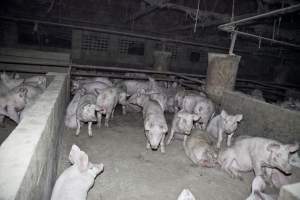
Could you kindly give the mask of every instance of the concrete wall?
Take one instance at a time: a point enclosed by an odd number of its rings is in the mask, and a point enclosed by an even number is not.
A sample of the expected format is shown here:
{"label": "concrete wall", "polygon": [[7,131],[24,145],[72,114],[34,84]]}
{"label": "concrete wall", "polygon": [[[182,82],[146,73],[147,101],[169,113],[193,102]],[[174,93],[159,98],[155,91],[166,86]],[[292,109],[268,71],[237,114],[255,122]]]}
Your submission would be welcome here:
{"label": "concrete wall", "polygon": [[283,142],[295,142],[295,140],[300,141],[300,112],[292,111],[282,108],[276,105],[267,103],[253,98],[242,93],[230,91],[225,91],[222,98],[221,107],[230,113],[242,113],[244,117],[238,128],[237,135],[246,135],[261,136],[276,139]]}
{"label": "concrete wall", "polygon": [[68,93],[67,78],[67,74],[52,73],[48,73],[48,79],[53,79],[48,87],[31,109],[26,116],[2,144],[0,148],[0,200],[7,200],[17,199],[24,200],[45,200],[50,198],[52,187],[55,181],[57,165],[58,151],[61,137],[59,129],[64,116],[64,112],[67,102],[66,94]]}

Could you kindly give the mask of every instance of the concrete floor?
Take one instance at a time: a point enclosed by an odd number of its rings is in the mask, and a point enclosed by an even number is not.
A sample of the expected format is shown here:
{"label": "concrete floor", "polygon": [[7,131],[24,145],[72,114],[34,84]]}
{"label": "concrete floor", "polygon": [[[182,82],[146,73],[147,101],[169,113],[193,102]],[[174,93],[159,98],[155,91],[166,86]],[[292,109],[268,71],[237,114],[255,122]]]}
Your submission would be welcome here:
{"label": "concrete floor", "polygon": [[[192,166],[191,162],[187,157],[184,152],[181,142],[176,140],[169,146],[166,147],[166,153],[163,154],[158,151],[146,150],[145,146],[146,140],[143,131],[142,113],[132,113],[122,116],[118,110],[113,121],[111,119],[110,128],[104,128],[98,129],[94,125],[94,135],[92,138],[88,137],[86,124],[83,128],[81,133],[77,138],[75,135],[75,130],[66,129],[63,134],[63,149],[58,167],[58,175],[71,164],[68,161],[68,156],[72,143],[76,144],[89,155],[90,161],[94,163],[104,163],[105,167],[104,172],[96,178],[95,184],[88,194],[88,200],[146,200],[150,199],[159,200],[175,200],[180,193],[185,188],[189,188],[197,199],[224,200],[238,200],[245,199],[250,193],[251,182],[253,177],[252,173],[244,174],[243,180],[233,179],[229,177],[226,173],[218,169],[210,169]],[[167,115],[169,123],[173,115]]]}

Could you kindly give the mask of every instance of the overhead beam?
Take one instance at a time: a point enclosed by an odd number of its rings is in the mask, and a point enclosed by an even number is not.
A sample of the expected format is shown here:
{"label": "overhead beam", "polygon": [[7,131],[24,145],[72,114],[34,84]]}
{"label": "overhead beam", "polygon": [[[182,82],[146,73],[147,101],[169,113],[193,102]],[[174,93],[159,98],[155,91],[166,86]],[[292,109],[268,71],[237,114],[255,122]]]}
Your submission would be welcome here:
{"label": "overhead beam", "polygon": [[157,9],[159,8],[156,6],[150,6],[144,10],[141,10],[135,13],[123,22],[127,23],[131,21],[135,21],[142,17],[151,13]]}

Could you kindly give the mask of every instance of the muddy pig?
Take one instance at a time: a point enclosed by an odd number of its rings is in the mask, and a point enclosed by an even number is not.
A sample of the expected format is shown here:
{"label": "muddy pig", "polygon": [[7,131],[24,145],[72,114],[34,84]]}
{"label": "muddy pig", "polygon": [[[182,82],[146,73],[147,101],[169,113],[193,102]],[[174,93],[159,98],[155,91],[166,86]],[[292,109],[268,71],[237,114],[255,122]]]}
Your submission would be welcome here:
{"label": "muddy pig", "polygon": [[97,96],[96,103],[96,111],[98,111],[99,112],[98,117],[98,127],[101,127],[102,114],[106,114],[105,121],[105,127],[109,127],[109,123],[108,123],[110,118],[113,118],[116,105],[119,103],[122,105],[122,113],[126,115],[126,104],[127,106],[126,97],[126,93],[122,88],[118,87],[110,87],[100,90],[96,89]]}
{"label": "muddy pig", "polygon": [[230,147],[225,150],[220,152],[218,160],[219,163],[226,172],[233,177],[240,177],[240,172],[246,172],[254,170],[256,176],[260,176],[264,174],[263,168],[265,167],[276,168],[287,174],[289,174],[291,170],[291,166],[289,163],[289,154],[298,150],[299,146],[298,144],[286,144],[286,145],[274,140],[260,137],[252,137],[248,136],[243,138],[237,138],[237,139],[233,146]]}
{"label": "muddy pig", "polygon": [[133,95],[132,95],[128,101],[130,103],[138,105],[142,107],[143,109],[144,128],[146,137],[147,137],[147,146],[146,144],[147,149],[151,148],[154,149],[158,149],[159,145],[162,153],[166,152],[165,151],[165,146],[164,141],[165,135],[168,130],[168,128],[166,120],[162,109],[158,102],[150,99],[149,95],[147,95],[143,93],[137,93]]}
{"label": "muddy pig", "polygon": [[80,132],[81,121],[82,122],[88,122],[88,135],[91,136],[92,136],[92,123],[97,121],[96,112],[95,107],[96,109],[96,104],[95,106],[96,100],[96,96],[93,94],[86,94],[79,99],[78,106],[76,110],[76,122],[77,126],[76,135],[78,136]]}
{"label": "muddy pig", "polygon": [[175,114],[172,123],[172,125],[168,139],[166,145],[170,144],[174,135],[174,133],[179,133],[189,135],[191,131],[193,126],[193,122],[198,120],[199,118],[199,116],[198,115],[189,113],[183,110],[181,110]]}
{"label": "muddy pig", "polygon": [[87,154],[79,149],[80,148],[73,143],[69,156],[69,160],[73,165],[65,170],[59,177],[56,181],[52,193],[51,200],[86,200],[89,189],[93,186],[96,176],[103,171],[104,167],[103,163],[99,164],[94,164],[90,162]]}
{"label": "muddy pig", "polygon": [[224,110],[222,110],[220,114],[212,118],[207,127],[207,132],[213,137],[218,139],[217,144],[217,148],[220,148],[223,138],[223,134],[226,133],[227,135],[227,146],[230,146],[231,144],[231,140],[237,127],[238,122],[242,121],[243,115],[240,114],[236,115],[230,115]]}
{"label": "muddy pig", "polygon": [[206,132],[202,130],[198,129],[194,129],[191,136],[189,136],[185,135],[184,137],[183,146],[186,154],[195,165],[199,165],[203,167],[215,167],[217,163],[217,152],[215,148],[213,147],[212,142],[210,142]]}

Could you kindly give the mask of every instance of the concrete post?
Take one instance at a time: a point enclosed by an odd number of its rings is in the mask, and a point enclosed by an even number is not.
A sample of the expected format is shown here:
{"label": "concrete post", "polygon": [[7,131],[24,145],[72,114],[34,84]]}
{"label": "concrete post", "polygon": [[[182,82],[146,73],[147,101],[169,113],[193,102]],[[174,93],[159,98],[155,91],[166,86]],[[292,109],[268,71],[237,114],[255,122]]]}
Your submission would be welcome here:
{"label": "concrete post", "polygon": [[172,53],[171,52],[161,51],[154,51],[153,55],[154,59],[154,64],[153,66],[154,70],[161,71],[168,71],[169,69],[169,65],[170,67]]}
{"label": "concrete post", "polygon": [[210,97],[211,98],[218,103],[220,103],[222,98],[223,92],[225,90],[234,90],[235,82],[238,69],[239,61],[240,63],[241,56],[216,53],[208,53],[208,64],[206,84],[206,91]]}

